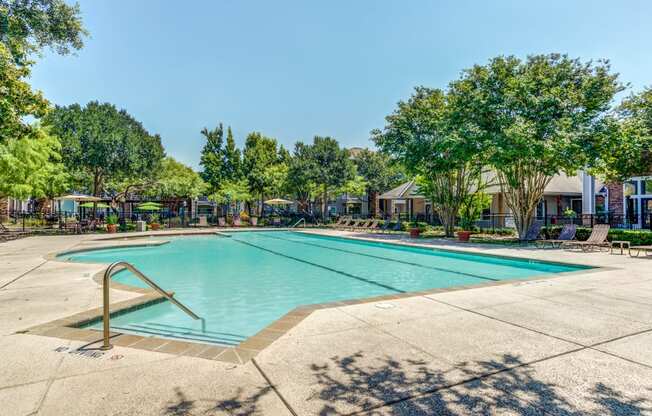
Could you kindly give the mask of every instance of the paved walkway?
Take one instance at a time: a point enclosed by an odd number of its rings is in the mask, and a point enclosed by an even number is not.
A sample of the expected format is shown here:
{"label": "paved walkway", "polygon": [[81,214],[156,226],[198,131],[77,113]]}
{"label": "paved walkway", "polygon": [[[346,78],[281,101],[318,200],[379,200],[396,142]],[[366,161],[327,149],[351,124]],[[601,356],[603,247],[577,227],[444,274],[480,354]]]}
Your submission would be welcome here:
{"label": "paved walkway", "polygon": [[[304,415],[366,414],[371,415],[652,415],[652,259],[635,259],[603,253],[590,254],[520,248],[463,246],[459,249],[604,266],[608,269],[548,279],[320,310],[315,312],[247,363],[239,365],[117,346],[105,354],[93,349],[78,349],[88,343],[20,333],[27,328],[101,305],[101,291],[91,277],[103,268],[99,265],[65,263],[47,259],[48,253],[90,246],[115,245],[116,241],[94,241],[98,236],[54,236],[29,238],[0,244],[0,353],[3,358],[0,374],[0,415]],[[113,290],[112,301],[128,300],[134,293]],[[133,244],[135,240],[121,240],[120,244]]]}

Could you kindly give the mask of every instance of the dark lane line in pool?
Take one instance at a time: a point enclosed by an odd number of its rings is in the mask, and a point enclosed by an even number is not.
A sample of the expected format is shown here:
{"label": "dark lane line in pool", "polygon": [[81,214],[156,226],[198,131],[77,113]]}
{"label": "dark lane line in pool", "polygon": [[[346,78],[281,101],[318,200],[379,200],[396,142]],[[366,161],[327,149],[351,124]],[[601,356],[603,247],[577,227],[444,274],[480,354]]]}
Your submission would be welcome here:
{"label": "dark lane line in pool", "polygon": [[406,291],[368,279],[335,269],[292,256],[259,246],[252,243],[235,238],[231,238],[231,241],[235,241],[258,249],[264,251],[286,258],[326,270],[351,278],[386,289],[400,293],[406,293]]}
{"label": "dark lane line in pool", "polygon": [[409,265],[437,271],[446,272],[465,276],[475,278],[494,281],[499,281],[502,280],[468,273],[451,270],[449,269],[423,265],[421,264],[400,260],[363,253],[330,247],[308,242],[304,242],[268,235],[264,235],[263,237],[301,244],[307,245],[340,252],[367,257]]}

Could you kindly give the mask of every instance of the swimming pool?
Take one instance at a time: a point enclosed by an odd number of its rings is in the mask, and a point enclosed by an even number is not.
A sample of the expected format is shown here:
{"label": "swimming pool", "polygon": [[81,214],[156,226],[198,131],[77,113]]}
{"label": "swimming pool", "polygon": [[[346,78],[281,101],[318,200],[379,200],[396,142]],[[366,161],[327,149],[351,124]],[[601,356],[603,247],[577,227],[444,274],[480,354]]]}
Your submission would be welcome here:
{"label": "swimming pool", "polygon": [[[111,321],[111,327],[119,331],[228,345],[236,345],[259,331],[297,306],[354,299],[503,280],[516,280],[557,273],[582,270],[588,267],[462,253],[348,239],[289,231],[256,231],[252,232],[234,232],[226,236],[199,236],[167,237],[170,243],[158,246],[98,250],[64,255],[67,259],[80,262],[108,263],[120,260],[132,263],[166,290],[174,291],[177,298],[205,319],[205,324],[193,320],[167,301],[116,316]],[[115,275],[114,281],[139,287],[147,287],[126,270]]]}

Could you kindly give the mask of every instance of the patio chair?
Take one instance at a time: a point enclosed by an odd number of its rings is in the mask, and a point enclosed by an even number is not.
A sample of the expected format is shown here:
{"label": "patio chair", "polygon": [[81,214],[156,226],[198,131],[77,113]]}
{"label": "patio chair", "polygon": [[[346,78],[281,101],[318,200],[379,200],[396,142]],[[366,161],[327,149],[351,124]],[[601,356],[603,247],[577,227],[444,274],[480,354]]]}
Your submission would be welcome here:
{"label": "patio chair", "polygon": [[358,228],[357,231],[370,232],[378,228],[378,221],[377,219],[373,219],[368,222],[367,223],[365,226],[361,227]]}
{"label": "patio chair", "polygon": [[371,225],[372,221],[373,220],[363,220],[358,226],[353,229],[356,231],[363,230],[367,228]]}
{"label": "patio chair", "polygon": [[281,218],[279,217],[274,217],[272,221],[272,225],[276,227],[280,227],[281,225]]}
{"label": "patio chair", "polygon": [[538,240],[535,242],[539,248],[544,248],[550,243],[551,248],[555,248],[555,244],[559,247],[566,242],[572,241],[575,239],[577,227],[576,224],[565,224],[559,235],[556,239],[550,239]]}
{"label": "patio chair", "polygon": [[363,222],[363,220],[354,220],[353,223],[347,226],[345,226],[342,228],[353,230],[359,227]]}
{"label": "patio chair", "polygon": [[[638,257],[642,251],[643,252],[644,252],[646,258],[650,258],[650,253],[652,250],[652,245],[641,245],[637,246],[631,246],[629,249],[629,253],[630,257]],[[634,255],[632,250],[636,250],[636,254]]]}
{"label": "patio chair", "polygon": [[4,241],[13,240],[19,238],[19,237],[29,235],[30,233],[26,231],[24,233],[23,231],[11,230],[7,228],[1,223],[0,224],[0,241]]}
{"label": "patio chair", "polygon": [[531,242],[537,241],[539,234],[540,234],[542,225],[541,222],[536,221],[535,220],[528,230],[524,239],[519,242],[522,244],[527,244]]}
{"label": "patio chair", "polygon": [[598,224],[593,227],[590,237],[585,241],[576,241],[576,240],[564,242],[561,246],[563,248],[579,248],[586,252],[594,248],[598,248],[609,247],[610,245],[607,239],[610,228],[610,224]]}
{"label": "patio chair", "polygon": [[340,217],[337,222],[328,224],[327,226],[331,228],[336,228],[342,226],[350,220],[348,218],[343,216],[344,217]]}

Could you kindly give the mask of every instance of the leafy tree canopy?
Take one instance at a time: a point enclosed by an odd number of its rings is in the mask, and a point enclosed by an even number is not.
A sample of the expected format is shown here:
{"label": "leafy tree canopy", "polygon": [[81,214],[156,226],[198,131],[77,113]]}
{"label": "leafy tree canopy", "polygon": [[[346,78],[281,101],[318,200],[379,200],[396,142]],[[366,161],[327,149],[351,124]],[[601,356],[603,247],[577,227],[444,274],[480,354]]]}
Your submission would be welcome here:
{"label": "leafy tree canopy", "polygon": [[615,114],[604,123],[605,128],[601,132],[603,143],[599,158],[594,170],[597,174],[604,175],[607,179],[622,181],[633,176],[652,174],[652,88],[648,88],[637,94],[633,94],[623,100],[620,106],[616,109]]}
{"label": "leafy tree canopy", "polygon": [[473,145],[482,150],[487,162],[496,172],[508,206],[514,215],[516,227],[521,237],[525,236],[534,219],[536,207],[553,175],[563,172],[574,174],[576,170],[588,166],[598,157],[601,146],[600,132],[605,115],[615,94],[623,89],[615,74],[611,74],[609,63],[605,61],[583,63],[563,55],[552,54],[530,56],[524,61],[514,57],[496,57],[486,65],[477,65],[465,71],[460,79],[451,84],[451,91],[466,127],[474,137]]}
{"label": "leafy tree canopy", "polygon": [[76,173],[76,177],[82,180],[81,186],[84,186],[97,196],[101,195],[107,182],[114,183],[151,182],[151,178],[155,177],[160,167],[164,152],[159,135],[149,135],[142,125],[124,110],[119,110],[113,105],[108,103],[90,102],[85,107],[75,104],[64,107],[57,106],[44,120],[61,140],[63,148],[63,160],[69,171]]}
{"label": "leafy tree canopy", "polygon": [[381,193],[393,188],[407,179],[400,165],[392,160],[387,154],[380,152],[375,152],[368,149],[364,149],[356,155],[354,159],[358,174],[363,178],[367,185],[367,192],[372,193]]}
{"label": "leafy tree canopy", "polygon": [[160,171],[157,176],[155,184],[148,190],[148,194],[165,199],[195,198],[203,194],[207,189],[207,185],[202,179],[200,175],[191,168],[177,161],[171,157],[165,157],[162,161]]}
{"label": "leafy tree canopy", "polygon": [[241,179],[243,175],[242,168],[241,152],[237,147],[230,127],[228,127],[227,134],[226,145],[224,149],[224,173],[223,175],[226,180],[232,181]]}
{"label": "leafy tree canopy", "polygon": [[202,177],[211,187],[214,190],[218,189],[225,176],[224,155],[223,142],[224,130],[221,122],[215,129],[211,130],[204,128],[200,133],[207,139],[201,153],[200,164],[203,168]]}
{"label": "leafy tree canopy", "polygon": [[264,198],[264,194],[272,185],[274,179],[268,175],[272,166],[279,163],[277,144],[275,139],[264,136],[258,132],[254,132],[247,136],[243,153],[243,168],[245,176],[249,184],[250,192],[255,195],[259,195],[261,200]]}
{"label": "leafy tree canopy", "polygon": [[62,163],[60,153],[61,146],[57,138],[49,134],[46,129],[36,128],[31,136],[20,139],[9,139],[0,144],[0,196],[8,196],[20,199],[31,197],[39,198],[44,197],[53,197],[65,191],[68,185],[68,176]]}
{"label": "leafy tree canopy", "polygon": [[460,108],[455,96],[438,89],[418,87],[408,101],[399,102],[398,107],[392,114],[386,117],[385,129],[372,131],[372,138],[381,150],[392,155],[404,164],[411,174],[420,177],[419,188],[430,199],[442,222],[447,236],[453,236],[455,222],[461,205],[478,190],[482,172],[482,153],[476,143],[471,139],[465,123],[460,114]]}
{"label": "leafy tree canopy", "polygon": [[0,41],[11,55],[13,60],[16,64],[23,65],[29,64],[28,56],[33,53],[39,53],[43,48],[48,47],[60,54],[67,54],[74,50],[80,50],[83,46],[83,38],[87,33],[83,26],[78,4],[69,5],[65,0],[0,0]]}

